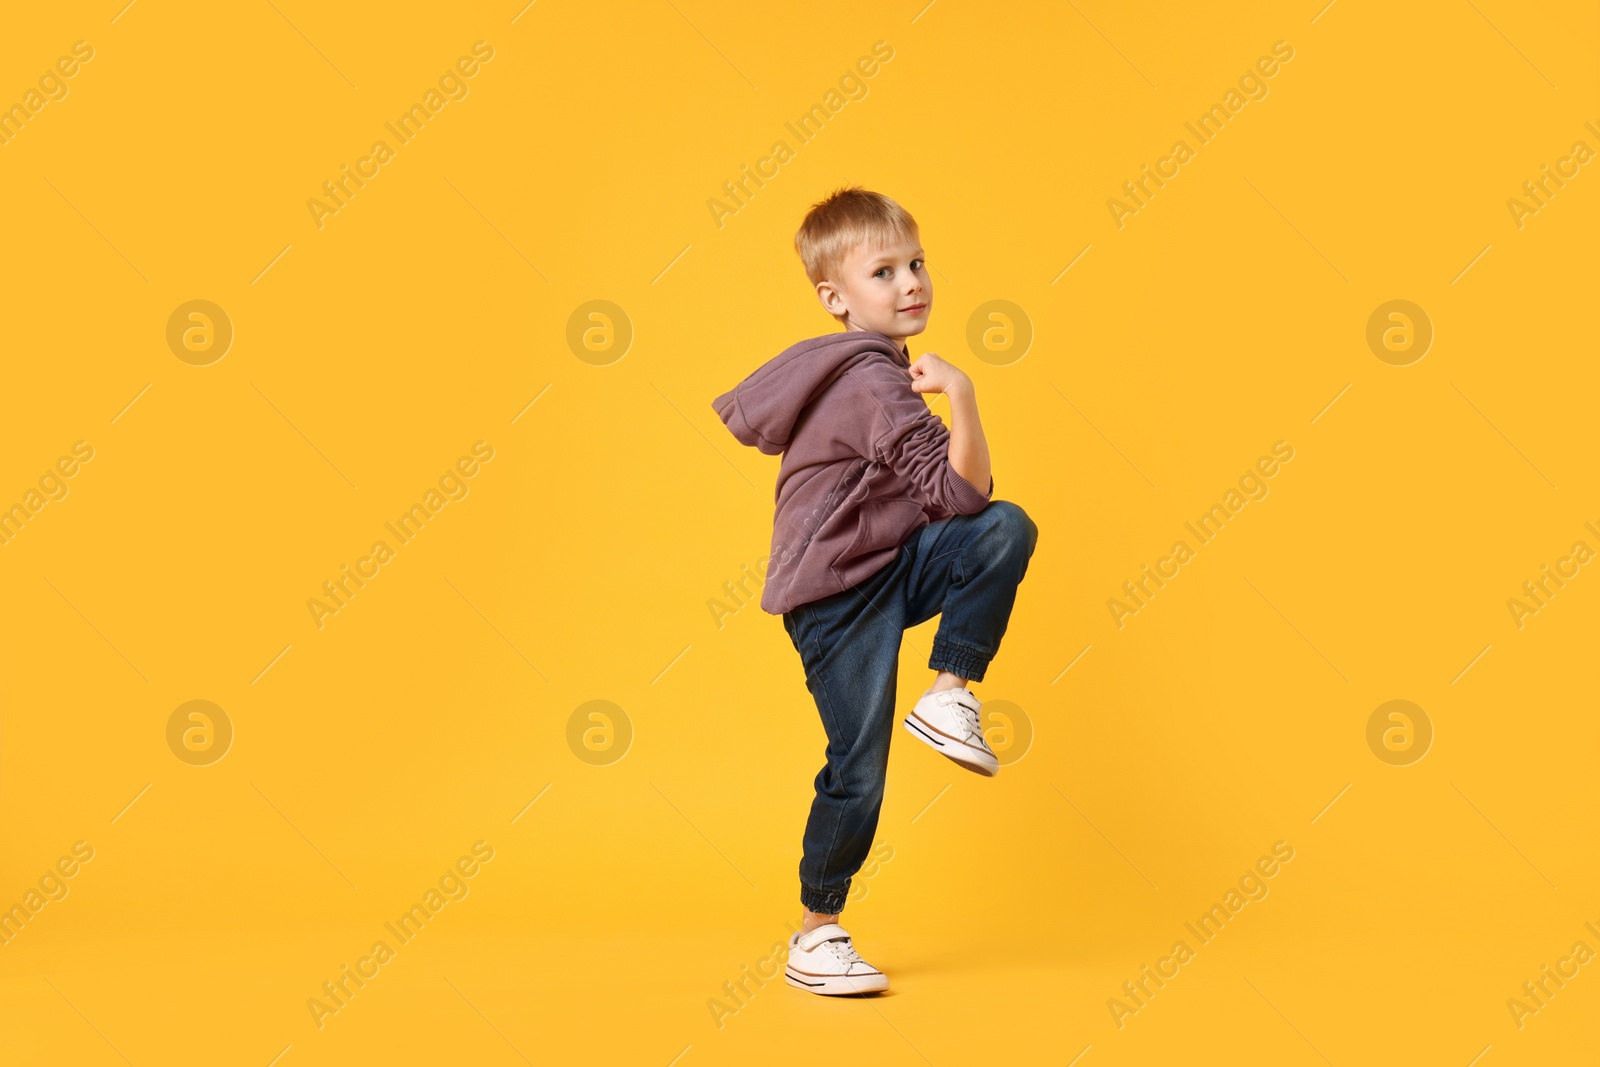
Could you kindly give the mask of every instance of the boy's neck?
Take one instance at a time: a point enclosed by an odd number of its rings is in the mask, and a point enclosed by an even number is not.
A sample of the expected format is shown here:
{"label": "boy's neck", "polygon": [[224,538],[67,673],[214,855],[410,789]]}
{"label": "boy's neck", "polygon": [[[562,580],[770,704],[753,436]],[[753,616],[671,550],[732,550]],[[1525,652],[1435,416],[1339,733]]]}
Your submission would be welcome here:
{"label": "boy's neck", "polygon": [[[891,344],[909,360],[909,352],[908,343],[904,338],[897,339],[890,337]],[[851,327],[847,327],[847,332],[855,332],[855,328]],[[868,331],[859,331],[863,333]]]}

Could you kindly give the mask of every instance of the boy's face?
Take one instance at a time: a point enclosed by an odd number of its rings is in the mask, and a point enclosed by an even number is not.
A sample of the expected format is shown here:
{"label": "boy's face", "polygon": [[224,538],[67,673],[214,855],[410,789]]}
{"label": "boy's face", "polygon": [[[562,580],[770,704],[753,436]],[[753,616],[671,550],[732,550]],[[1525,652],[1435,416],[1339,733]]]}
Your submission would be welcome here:
{"label": "boy's face", "polygon": [[931,310],[932,288],[921,247],[914,235],[910,240],[895,239],[884,245],[864,241],[851,250],[840,266],[837,279],[825,279],[817,284],[818,297],[830,314],[842,315],[847,329],[879,331],[898,341],[925,331]]}

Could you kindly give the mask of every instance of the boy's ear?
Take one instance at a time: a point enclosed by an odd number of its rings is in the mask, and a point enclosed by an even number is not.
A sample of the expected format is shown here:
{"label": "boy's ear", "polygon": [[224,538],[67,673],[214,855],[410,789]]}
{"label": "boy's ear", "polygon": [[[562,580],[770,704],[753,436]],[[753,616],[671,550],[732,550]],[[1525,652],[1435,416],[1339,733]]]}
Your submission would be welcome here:
{"label": "boy's ear", "polygon": [[817,283],[816,289],[819,299],[826,311],[834,316],[844,313],[845,309],[841,296],[828,280],[824,280]]}

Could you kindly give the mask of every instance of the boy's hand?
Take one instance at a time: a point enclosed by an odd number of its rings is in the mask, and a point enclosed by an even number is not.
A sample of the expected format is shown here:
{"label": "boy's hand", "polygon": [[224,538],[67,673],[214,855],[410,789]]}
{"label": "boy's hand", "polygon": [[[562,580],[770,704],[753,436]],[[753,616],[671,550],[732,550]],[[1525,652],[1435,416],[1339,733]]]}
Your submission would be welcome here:
{"label": "boy's hand", "polygon": [[947,393],[954,389],[971,388],[972,381],[965,373],[936,354],[930,352],[924,354],[910,365],[913,391],[919,393]]}

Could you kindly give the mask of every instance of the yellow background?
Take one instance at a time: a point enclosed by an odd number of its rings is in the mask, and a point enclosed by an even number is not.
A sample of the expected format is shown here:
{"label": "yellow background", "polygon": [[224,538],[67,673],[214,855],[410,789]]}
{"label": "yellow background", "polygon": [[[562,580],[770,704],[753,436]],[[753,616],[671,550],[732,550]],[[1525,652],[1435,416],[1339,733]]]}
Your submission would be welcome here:
{"label": "yellow background", "polygon": [[[1519,630],[1505,603],[1600,522],[1594,432],[1595,163],[1518,229],[1505,203],[1600,124],[1594,5],[1306,3],[1191,6],[648,2],[386,6],[105,2],[10,12],[0,47],[0,103],[19,99],[79,39],[96,54],[0,153],[7,236],[0,503],[18,502],[77,440],[96,454],[1,551],[0,905],[18,901],[80,839],[95,855],[0,953],[0,1023],[7,1063],[165,1064],[982,1062],[1105,1065],[1187,1062],[1561,1064],[1594,1055],[1600,967],[1590,964],[1519,1030],[1505,1004],[1600,924],[1593,776],[1599,578],[1590,564]],[[806,996],[773,980],[719,1020],[707,1003],[769,952],[798,913],[795,863],[824,735],[782,623],[752,604],[716,626],[708,603],[767,553],[776,460],[737,445],[709,401],[793,341],[829,331],[789,243],[807,206],[846,181],[889,193],[917,216],[937,285],[930,329],[911,348],[945,354],[974,377],[1001,497],[1024,505],[1042,532],[1001,653],[978,694],[1022,708],[1034,745],[994,781],[964,773],[897,731],[878,843],[892,848],[844,920],[894,990],[871,1002]],[[1105,605],[1279,439],[1296,449],[1270,486],[1120,631]],[[1269,888],[1120,1029],[1106,1006],[1280,839],[1296,850]],[[479,440],[495,459],[320,630],[305,606]],[[320,229],[306,205],[480,39],[495,58]],[[306,1006],[479,840],[495,857],[320,1030]],[[1368,316],[1391,298],[1422,306],[1436,337],[1420,362],[1392,367],[1366,346]],[[1366,745],[1368,716],[1393,698],[1424,708],[1436,736],[1420,762],[1392,767]],[[991,366],[966,347],[968,317],[995,298],[1024,308],[1036,337],[1021,361]],[[236,335],[222,360],[194,367],[167,347],[168,317],[195,298],[224,308]],[[218,704],[236,733],[224,759],[192,767],[167,747],[168,718],[190,699]],[[623,308],[635,333],[628,352],[603,367],[580,360],[565,339],[573,309],[599,298]],[[568,717],[590,699],[614,702],[634,732],[621,760],[591,766],[567,746]],[[784,131],[881,39],[895,54],[810,145]],[[1211,145],[1184,131],[1281,39],[1295,52]],[[1120,230],[1105,203],[1182,137],[1197,155]],[[720,229],[705,203],[782,137],[796,155]],[[934,622],[906,634],[900,699],[925,687]]]}

